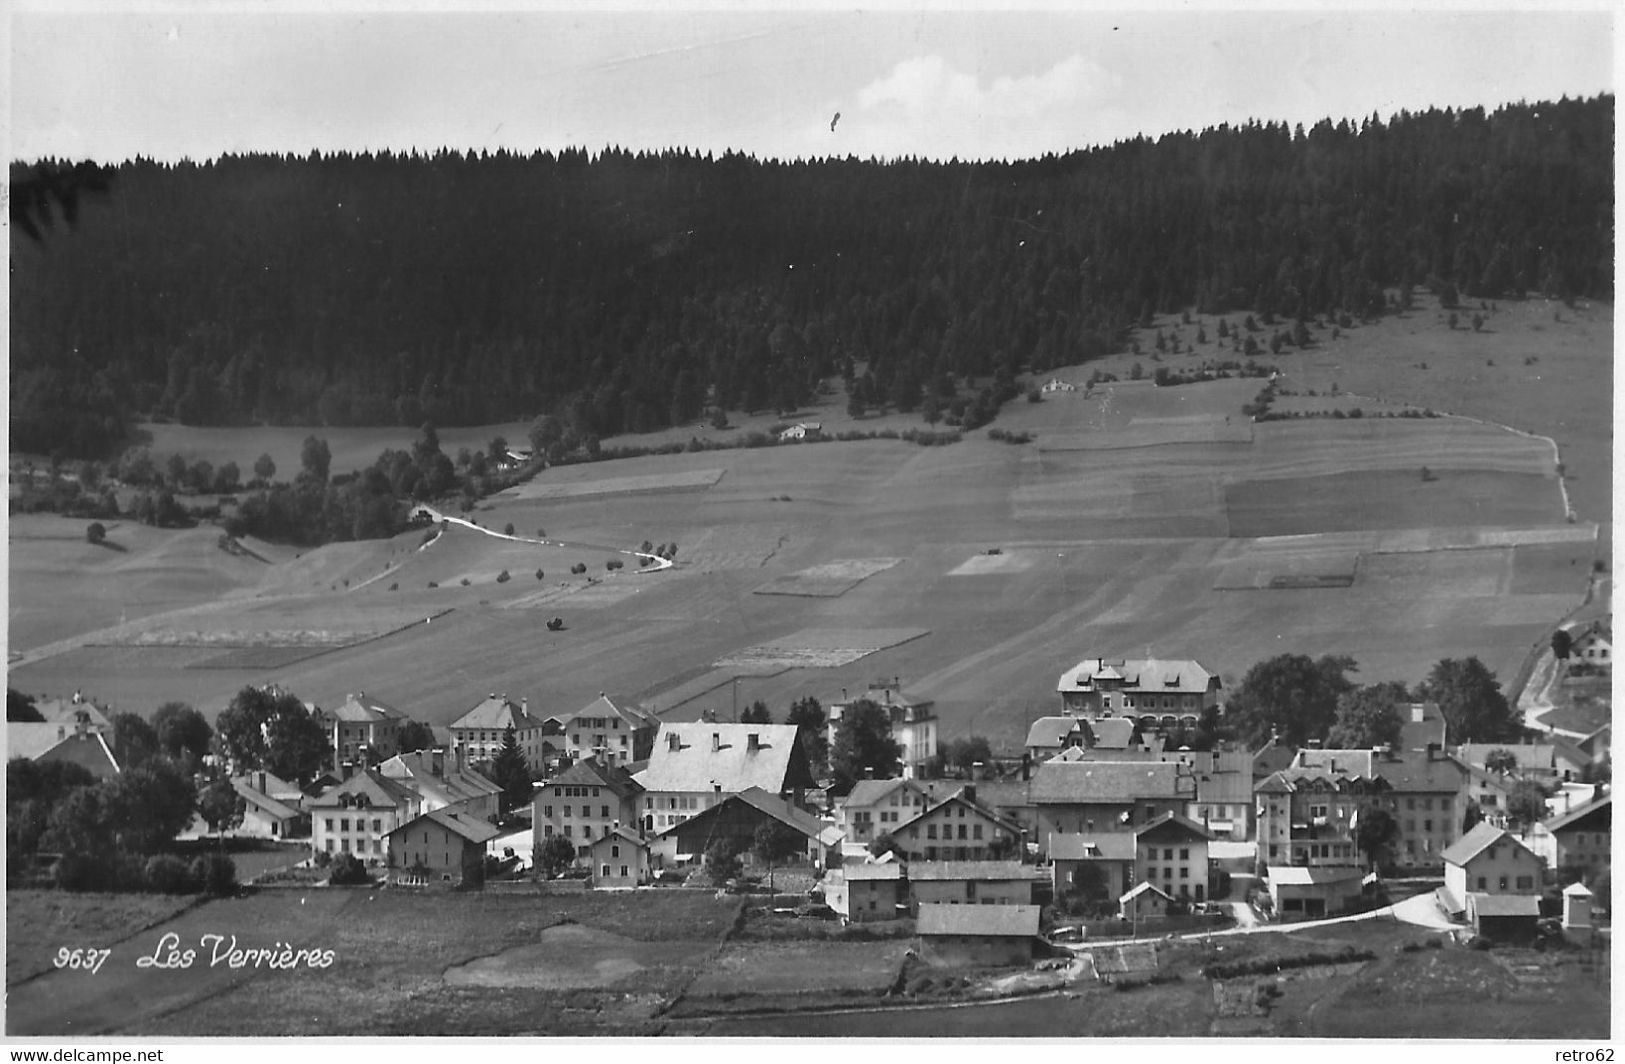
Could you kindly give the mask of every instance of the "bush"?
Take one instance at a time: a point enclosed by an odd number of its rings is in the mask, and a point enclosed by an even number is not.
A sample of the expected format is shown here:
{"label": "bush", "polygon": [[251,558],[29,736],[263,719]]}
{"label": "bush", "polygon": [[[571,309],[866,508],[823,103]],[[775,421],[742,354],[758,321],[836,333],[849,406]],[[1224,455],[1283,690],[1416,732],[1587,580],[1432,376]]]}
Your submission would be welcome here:
{"label": "bush", "polygon": [[612,559],[606,562],[606,570],[611,571],[620,570],[623,566],[623,562],[618,559]]}
{"label": "bush", "polygon": [[427,582],[427,588],[432,589],[438,588],[438,584],[437,581],[431,580]]}
{"label": "bush", "polygon": [[544,573],[543,569],[539,568],[535,571],[535,576],[538,581],[544,580]]}
{"label": "bush", "polygon": [[223,896],[235,892],[237,885],[237,875],[234,861],[230,857],[217,853],[198,857],[192,864],[192,875],[201,890],[215,896]]}
{"label": "bush", "polygon": [[54,873],[57,886],[61,889],[69,891],[92,891],[107,888],[111,870],[103,862],[80,853],[66,853],[57,862]]}
{"label": "bush", "polygon": [[495,582],[502,583],[508,582],[511,578],[508,570],[504,569],[498,575]]}
{"label": "bush", "polygon": [[512,536],[515,534],[515,526],[510,522],[505,525],[503,530],[505,535]]}
{"label": "bush", "polygon": [[465,577],[460,580],[461,586],[465,587],[470,586],[471,582],[469,578]]}
{"label": "bush", "polygon": [[171,854],[160,854],[149,858],[144,866],[144,876],[148,889],[159,893],[172,894],[192,893],[198,889],[198,881],[194,878],[190,866],[181,858]]}
{"label": "bush", "polygon": [[373,881],[361,861],[352,854],[340,854],[334,858],[329,882],[334,885],[364,885]]}
{"label": "bush", "polygon": [[101,544],[106,539],[106,527],[100,522],[92,522],[87,526],[86,533],[86,541],[91,544]]}

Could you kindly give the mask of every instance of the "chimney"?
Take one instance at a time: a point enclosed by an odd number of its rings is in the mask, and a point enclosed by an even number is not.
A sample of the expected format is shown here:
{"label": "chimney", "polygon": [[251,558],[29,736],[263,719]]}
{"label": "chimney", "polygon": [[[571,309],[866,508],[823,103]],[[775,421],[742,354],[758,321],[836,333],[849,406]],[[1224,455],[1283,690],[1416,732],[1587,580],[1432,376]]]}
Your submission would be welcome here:
{"label": "chimney", "polygon": [[680,750],[680,736],[675,730],[668,732],[668,749],[673,752]]}
{"label": "chimney", "polygon": [[341,781],[346,781],[351,778],[355,770],[355,766],[353,762],[349,761],[343,761],[340,766],[341,772]]}
{"label": "chimney", "polygon": [[713,732],[711,736],[711,748],[713,752],[719,751],[721,748],[721,738],[720,733]]}
{"label": "chimney", "polygon": [[445,770],[445,750],[437,748],[430,752],[430,771],[432,776],[438,778],[443,777]]}
{"label": "chimney", "polygon": [[1430,762],[1438,759],[1439,749],[1439,744],[1430,742],[1426,745],[1427,759]]}
{"label": "chimney", "polygon": [[976,802],[976,788],[973,784],[963,787],[961,792],[967,801],[974,803]]}
{"label": "chimney", "polygon": [[979,780],[983,777],[984,771],[984,766],[983,762],[978,760],[972,763],[971,768],[971,779],[974,781]]}
{"label": "chimney", "polygon": [[749,733],[747,739],[747,752],[753,754],[757,752],[760,748],[760,738],[758,733]]}
{"label": "chimney", "polygon": [[262,770],[257,773],[257,789],[262,793],[267,793],[268,789],[267,782],[267,773]]}
{"label": "chimney", "polygon": [[720,800],[722,789],[720,783],[712,780],[713,794],[716,799]]}
{"label": "chimney", "polygon": [[1030,777],[1032,762],[1032,758],[1030,754],[1024,752],[1022,757],[1021,778],[1024,783],[1030,781]]}

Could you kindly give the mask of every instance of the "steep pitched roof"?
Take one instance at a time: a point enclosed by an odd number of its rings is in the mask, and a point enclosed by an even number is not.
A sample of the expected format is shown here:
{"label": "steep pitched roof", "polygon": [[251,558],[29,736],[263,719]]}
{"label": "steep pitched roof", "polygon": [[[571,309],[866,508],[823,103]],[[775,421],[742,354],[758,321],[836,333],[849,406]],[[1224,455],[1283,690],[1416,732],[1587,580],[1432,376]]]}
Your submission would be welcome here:
{"label": "steep pitched roof", "polygon": [[914,792],[924,798],[929,798],[930,792],[927,787],[913,780],[898,778],[882,780],[861,780],[854,784],[851,791],[846,795],[843,804],[848,807],[865,808],[873,806],[887,799],[897,790],[906,789]]}
{"label": "steep pitched roof", "polygon": [[1611,824],[1611,792],[1606,792],[1579,806],[1544,822],[1546,829],[1555,832],[1575,826],[1578,821],[1600,812],[1606,814]]}
{"label": "steep pitched roof", "polygon": [[659,725],[659,718],[633,706],[618,706],[602,692],[597,698],[586,706],[576,710],[552,715],[544,719],[566,729],[578,718],[593,718],[620,719],[627,729],[634,731]]}
{"label": "steep pitched roof", "polygon": [[1024,745],[1028,747],[1063,747],[1073,735],[1082,735],[1085,730],[1083,722],[1078,718],[1066,716],[1047,716],[1036,719],[1030,727]]}
{"label": "steep pitched roof", "polygon": [[1252,754],[1253,775],[1257,780],[1288,768],[1292,765],[1296,753],[1290,748],[1281,744],[1273,737]]}
{"label": "steep pitched roof", "polygon": [[1441,856],[1445,863],[1464,866],[1491,846],[1506,841],[1532,853],[1526,845],[1503,829],[1481,821],[1468,832],[1442,851]]}
{"label": "steep pitched roof", "polygon": [[22,758],[35,761],[59,761],[79,764],[98,778],[104,779],[118,774],[121,770],[102,732],[93,730],[78,735],[73,724],[46,722],[7,722],[8,759]]}
{"label": "steep pitched roof", "polygon": [[1386,754],[1364,749],[1305,749],[1299,751],[1290,771],[1296,773],[1305,770],[1326,772],[1335,776],[1381,778],[1395,791],[1456,791],[1467,776],[1467,767],[1446,753],[1430,756],[1427,750],[1399,750]]}
{"label": "steep pitched roof", "polygon": [[1357,867],[1314,867],[1269,865],[1267,869],[1267,878],[1274,885],[1294,885],[1301,886],[1344,882],[1363,879],[1363,872]]}
{"label": "steep pitched roof", "polygon": [[603,764],[589,758],[578,761],[563,772],[547,781],[546,785],[593,786],[606,787],[620,799],[636,798],[644,789],[623,766]]}
{"label": "steep pitched roof", "polygon": [[[719,787],[723,794],[738,793],[755,786],[776,794],[785,790],[816,785],[798,740],[796,725],[732,724],[697,722],[679,723],[663,722],[655,741],[648,767],[637,775],[638,782],[649,792],[710,792]],[[758,740],[754,749],[749,740],[753,734]]]}
{"label": "steep pitched roof", "polygon": [[1147,880],[1138,884],[1120,897],[1119,902],[1136,898],[1142,894],[1153,893],[1161,897],[1166,901],[1172,900],[1170,895]]}
{"label": "steep pitched roof", "polygon": [[624,825],[617,825],[605,832],[591,844],[595,848],[607,840],[616,839],[627,842],[640,848],[648,848],[649,841]]}
{"label": "steep pitched roof", "polygon": [[1172,834],[1188,837],[1194,837],[1206,840],[1209,836],[1205,828],[1201,825],[1179,813],[1170,811],[1157,816],[1145,824],[1136,833],[1136,839],[1145,836]]}
{"label": "steep pitched roof", "polygon": [[369,804],[399,808],[415,806],[421,799],[417,792],[397,781],[384,776],[374,769],[366,769],[326,790],[308,803],[311,808],[340,808],[342,798],[365,795]]}
{"label": "steep pitched roof", "polygon": [[45,723],[69,725],[70,730],[82,717],[87,725],[96,730],[110,730],[111,724],[106,710],[91,701],[81,697],[76,700],[72,698],[36,700],[35,707]]}
{"label": "steep pitched roof", "polygon": [[491,694],[449,725],[452,729],[469,728],[503,730],[510,725],[517,731],[522,731],[535,725],[522,706],[509,700],[505,695]]}
{"label": "steep pitched roof", "polygon": [[1204,803],[1232,804],[1249,802],[1254,789],[1254,778],[1251,771],[1252,756],[1243,750],[1218,752],[1212,770],[1198,771],[1196,801]]}
{"label": "steep pitched roof", "polygon": [[1001,828],[1012,833],[1019,833],[1020,825],[978,801],[970,799],[963,788],[953,794],[920,812],[914,817],[903,821],[891,830],[894,835],[908,825],[925,818],[950,805],[961,805],[993,822]]}
{"label": "steep pitched roof", "polygon": [[231,783],[235,791],[246,801],[262,809],[280,819],[294,819],[300,815],[298,810],[251,786],[243,776],[232,778]]}
{"label": "steep pitched roof", "polygon": [[401,825],[387,834],[391,835],[409,830],[424,821],[430,821],[450,831],[475,844],[484,844],[502,833],[499,829],[488,822],[446,809],[438,809],[419,816]]}
{"label": "steep pitched roof", "polygon": [[1122,680],[1124,690],[1136,693],[1204,693],[1217,677],[1195,660],[1129,659],[1096,659],[1086,659],[1063,674],[1057,684],[1057,692],[1063,692],[1093,689],[1096,680]]}
{"label": "steep pitched roof", "polygon": [[1293,769],[1323,769],[1330,772],[1357,776],[1372,777],[1376,774],[1373,768],[1373,755],[1370,749],[1306,749],[1299,750],[1292,764]]}
{"label": "steep pitched roof", "polygon": [[1447,735],[1447,724],[1436,701],[1414,703],[1401,703],[1397,707],[1402,719],[1399,748],[1409,750],[1423,750],[1430,744],[1443,748]]}
{"label": "steep pitched roof", "polygon": [[775,794],[753,787],[728,796],[721,802],[659,833],[659,837],[674,836],[681,834],[690,835],[709,821],[719,819],[738,804],[748,806],[788,826],[805,837],[816,840],[826,847],[838,846],[845,835],[840,829],[826,825],[816,817]]}
{"label": "steep pitched roof", "polygon": [[452,805],[501,793],[500,787],[477,771],[467,768],[449,768],[442,761],[442,771],[438,774],[434,771],[433,751],[418,751],[392,757],[378,766],[377,771],[386,778],[402,783],[425,797],[432,797],[443,804]]}
{"label": "steep pitched roof", "polygon": [[964,880],[991,881],[1026,880],[1032,878],[1032,873],[1017,861],[915,861],[909,867],[908,878],[912,881],[960,881]]}
{"label": "steep pitched roof", "polygon": [[1070,763],[1047,762],[1036,769],[1032,782],[1032,799],[1035,804],[1067,804],[1129,802],[1137,799],[1176,798],[1182,796],[1177,782],[1180,766],[1172,762],[1101,762],[1085,761]]}
{"label": "steep pitched roof", "polygon": [[1102,832],[1090,835],[1078,834],[1052,834],[1049,839],[1048,850],[1051,860],[1135,860],[1135,836],[1132,831]]}
{"label": "steep pitched roof", "polygon": [[916,933],[922,936],[1035,937],[1039,934],[1040,907],[1029,905],[965,905],[921,903],[916,922]]}

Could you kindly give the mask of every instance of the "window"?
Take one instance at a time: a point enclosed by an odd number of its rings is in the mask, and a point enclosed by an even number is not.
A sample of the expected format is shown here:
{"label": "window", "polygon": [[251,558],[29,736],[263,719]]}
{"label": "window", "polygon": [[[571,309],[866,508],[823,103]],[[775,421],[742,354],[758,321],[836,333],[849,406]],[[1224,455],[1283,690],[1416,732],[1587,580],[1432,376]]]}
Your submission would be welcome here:
{"label": "window", "polygon": [[553,807],[550,805],[544,805],[544,817],[550,819],[553,817]]}
{"label": "window", "polygon": [[610,816],[610,810],[608,805],[603,805],[601,808],[601,817],[607,820]]}
{"label": "window", "polygon": [[546,824],[544,827],[544,837],[550,837],[553,833],[553,824]]}
{"label": "window", "polygon": [[374,833],[378,833],[382,831],[382,820],[376,817],[372,822],[372,830]]}
{"label": "window", "polygon": [[1533,889],[1533,876],[1518,876],[1516,880],[1516,886],[1519,891],[1528,891]]}
{"label": "window", "polygon": [[334,831],[334,820],[331,818],[325,818],[325,830],[329,832]]}
{"label": "window", "polygon": [[1190,852],[1188,848],[1181,848],[1179,854],[1181,861],[1189,860]]}
{"label": "window", "polygon": [[1163,851],[1163,859],[1166,861],[1172,861],[1174,858],[1174,852],[1172,848],[1165,848]]}
{"label": "window", "polygon": [[979,840],[983,839],[983,826],[979,823],[972,826],[972,838],[975,840]]}
{"label": "window", "polygon": [[1148,866],[1145,870],[1145,879],[1148,881],[1152,880],[1156,878],[1156,866]]}
{"label": "window", "polygon": [[1425,832],[1431,833],[1433,830],[1433,818],[1425,818],[1423,822]]}
{"label": "window", "polygon": [[1269,855],[1272,859],[1278,856],[1278,848],[1277,844],[1270,844],[1268,848]]}
{"label": "window", "polygon": [[562,808],[562,816],[565,818],[571,818],[571,806],[565,804]]}
{"label": "window", "polygon": [[1414,797],[1410,797],[1406,799],[1406,808],[1409,810],[1414,810],[1416,806]]}
{"label": "window", "polygon": [[572,834],[572,826],[567,824],[563,828],[564,837],[569,838],[573,837]]}
{"label": "window", "polygon": [[1180,869],[1180,879],[1189,879],[1189,866],[1182,866]]}
{"label": "window", "polygon": [[1506,890],[1508,887],[1508,876],[1503,875],[1498,878],[1498,890]]}
{"label": "window", "polygon": [[604,863],[601,867],[601,876],[605,878],[609,877],[610,873],[610,865]]}
{"label": "window", "polygon": [[927,838],[934,841],[937,837],[937,827],[934,823],[927,825]]}
{"label": "window", "polygon": [[958,834],[957,836],[959,840],[966,840],[968,836],[967,831],[967,825],[963,824],[958,824]]}
{"label": "window", "polygon": [[340,831],[350,831],[350,822],[349,818],[342,818],[340,821]]}
{"label": "window", "polygon": [[592,829],[591,825],[583,825],[583,833],[582,837],[589,840],[592,836]]}
{"label": "window", "polygon": [[1166,881],[1171,880],[1173,871],[1172,867],[1163,867],[1163,879]]}
{"label": "window", "polygon": [[623,878],[627,878],[629,874],[628,871],[628,866],[624,864],[620,866],[620,876]]}

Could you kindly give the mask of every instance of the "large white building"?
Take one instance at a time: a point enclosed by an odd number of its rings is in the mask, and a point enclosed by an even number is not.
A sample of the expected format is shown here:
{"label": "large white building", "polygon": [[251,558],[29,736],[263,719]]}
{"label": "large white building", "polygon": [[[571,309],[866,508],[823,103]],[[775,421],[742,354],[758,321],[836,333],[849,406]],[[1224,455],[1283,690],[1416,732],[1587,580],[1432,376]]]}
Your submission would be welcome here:
{"label": "large white building", "polygon": [[828,708],[828,743],[833,750],[838,723],[849,708],[861,701],[869,701],[881,707],[889,716],[892,737],[901,747],[901,774],[903,778],[913,778],[923,774],[924,766],[936,756],[938,751],[938,722],[933,711],[934,701],[908,698],[902,691],[899,678],[872,683],[862,695],[851,699],[843,689],[841,701],[832,703]]}
{"label": "large white building", "polygon": [[1056,686],[1066,714],[1075,716],[1136,718],[1142,729],[1194,728],[1205,709],[1218,706],[1220,678],[1196,661],[1186,660],[1088,658],[1062,674]]}

